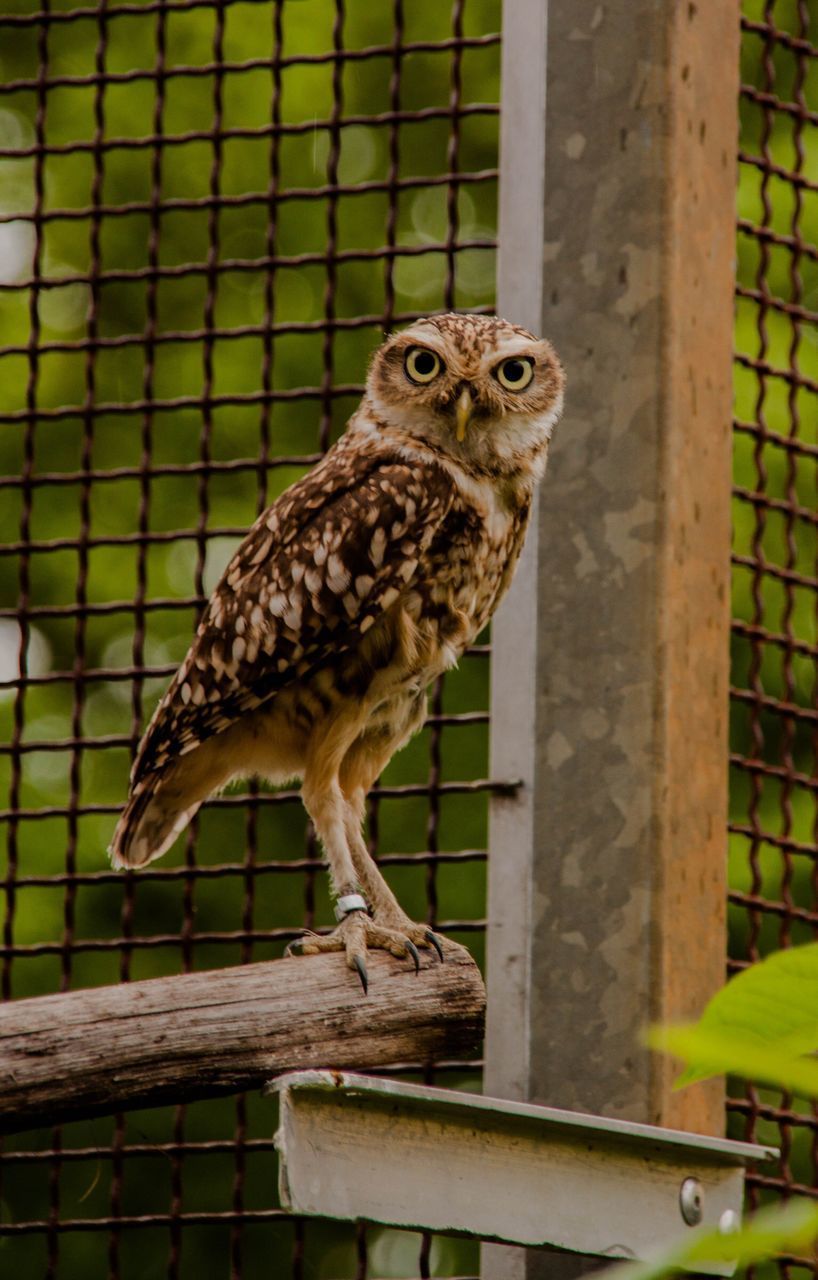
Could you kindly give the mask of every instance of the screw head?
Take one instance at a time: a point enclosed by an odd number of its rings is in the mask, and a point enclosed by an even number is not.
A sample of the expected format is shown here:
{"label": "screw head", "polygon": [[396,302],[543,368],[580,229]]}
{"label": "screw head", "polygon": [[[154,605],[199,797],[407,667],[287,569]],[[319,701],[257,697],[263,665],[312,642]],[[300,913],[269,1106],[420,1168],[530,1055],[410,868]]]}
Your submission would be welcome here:
{"label": "screw head", "polygon": [[738,1232],[740,1228],[740,1222],[739,1215],[735,1210],[727,1209],[722,1214],[719,1219],[718,1228],[720,1234],[727,1235],[734,1234]]}
{"label": "screw head", "polygon": [[704,1210],[704,1190],[698,1179],[688,1176],[681,1184],[679,1195],[679,1201],[681,1214],[686,1224],[693,1226],[697,1225],[702,1221]]}

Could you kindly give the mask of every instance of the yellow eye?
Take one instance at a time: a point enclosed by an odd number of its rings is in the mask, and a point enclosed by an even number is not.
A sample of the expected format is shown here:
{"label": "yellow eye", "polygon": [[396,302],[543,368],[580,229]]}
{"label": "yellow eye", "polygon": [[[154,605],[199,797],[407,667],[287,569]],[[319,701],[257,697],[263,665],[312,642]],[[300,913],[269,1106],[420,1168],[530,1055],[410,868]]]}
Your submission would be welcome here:
{"label": "yellow eye", "polygon": [[420,384],[427,384],[436,378],[443,368],[443,363],[436,353],[425,347],[411,347],[405,356],[405,370],[411,381]]}
{"label": "yellow eye", "polygon": [[534,375],[533,361],[529,358],[510,358],[501,362],[495,371],[495,375],[502,386],[511,391],[517,392],[526,388],[530,383]]}

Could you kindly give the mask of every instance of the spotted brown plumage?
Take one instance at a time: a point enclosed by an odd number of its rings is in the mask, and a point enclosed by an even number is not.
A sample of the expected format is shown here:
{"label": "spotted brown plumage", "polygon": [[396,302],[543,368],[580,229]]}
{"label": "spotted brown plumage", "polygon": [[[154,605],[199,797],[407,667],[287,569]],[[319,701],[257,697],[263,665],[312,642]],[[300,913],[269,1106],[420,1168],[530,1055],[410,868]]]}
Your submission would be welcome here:
{"label": "spotted brown plumage", "polygon": [[[544,469],[548,437],[561,408],[562,371],[549,344],[500,319],[452,315],[419,322],[387,341],[373,358],[364,399],[342,438],[314,470],[291,487],[257,520],[226,568],[202,617],[193,644],[150,723],[132,769],[129,799],[110,847],[115,866],[142,865],[166,850],[206,798],[236,776],[258,775],[276,783],[301,777],[303,798],[326,852],[334,891],[348,909],[331,938],[307,937],[302,950],[341,948],[365,980],[364,949],[373,945],[416,957],[416,945],[441,944],[405,917],[369,855],[360,830],[366,793],[391,756],[424,721],[426,688],[452,665],[489,619],[512,576],[520,552],[536,483]],[[375,919],[358,908],[365,894]]]}
{"label": "spotted brown plumage", "polygon": [[450,508],[454,491],[450,478],[434,463],[415,471],[385,450],[364,458],[340,446],[314,473],[296,485],[261,516],[226,569],[201,620],[195,642],[155,714],[136,761],[133,780],[156,771],[206,737],[224,729],[245,712],[254,710],[294,678],[303,679],[330,657],[337,660],[360,640],[377,618],[415,578],[419,564]]}

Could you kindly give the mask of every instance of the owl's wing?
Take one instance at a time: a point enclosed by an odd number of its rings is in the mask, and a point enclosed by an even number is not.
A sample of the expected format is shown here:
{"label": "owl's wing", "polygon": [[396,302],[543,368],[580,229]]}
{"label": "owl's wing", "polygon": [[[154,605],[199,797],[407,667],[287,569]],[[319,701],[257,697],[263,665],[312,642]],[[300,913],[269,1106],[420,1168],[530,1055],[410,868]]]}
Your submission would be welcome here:
{"label": "owl's wing", "polygon": [[438,531],[454,497],[454,484],[444,468],[340,451],[339,466],[331,466],[331,457],[281,496],[257,521],[229,564],[204,613],[193,644],[157,710],[142,742],[131,776],[132,788],[148,774],[155,773],[274,696],[281,688],[319,666],[328,656],[348,652],[415,577],[419,561]]}

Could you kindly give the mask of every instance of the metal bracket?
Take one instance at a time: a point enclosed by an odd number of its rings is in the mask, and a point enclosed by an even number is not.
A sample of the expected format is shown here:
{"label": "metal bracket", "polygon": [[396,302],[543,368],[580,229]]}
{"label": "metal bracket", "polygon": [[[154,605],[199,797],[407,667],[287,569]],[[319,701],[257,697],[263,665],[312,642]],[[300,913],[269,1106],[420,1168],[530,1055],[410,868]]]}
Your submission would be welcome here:
{"label": "metal bracket", "polygon": [[[745,1163],[775,1157],[775,1149],[528,1104],[333,1071],[308,1070],[286,1074],[269,1083],[264,1093],[280,1095],[280,1118],[276,1141],[280,1158],[279,1183],[282,1205],[296,1213],[348,1220],[364,1219],[393,1226],[455,1232],[509,1243],[556,1248],[585,1255],[643,1259],[675,1240],[695,1223],[733,1231],[742,1213]],[[722,1262],[696,1268],[708,1274],[729,1276],[735,1267]]]}

